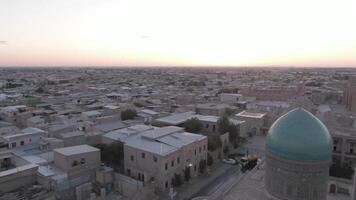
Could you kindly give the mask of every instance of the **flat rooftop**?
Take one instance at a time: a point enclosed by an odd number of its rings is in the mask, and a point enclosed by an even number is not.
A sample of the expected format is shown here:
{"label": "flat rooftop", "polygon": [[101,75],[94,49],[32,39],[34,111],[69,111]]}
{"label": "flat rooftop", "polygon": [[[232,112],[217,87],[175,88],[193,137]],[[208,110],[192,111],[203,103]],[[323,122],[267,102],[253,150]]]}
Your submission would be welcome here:
{"label": "flat rooftop", "polygon": [[52,150],[63,155],[70,156],[70,155],[74,155],[86,153],[100,151],[99,149],[88,145],[77,145],[79,146],[75,146],[60,148]]}
{"label": "flat rooftop", "polygon": [[195,112],[190,111],[182,113],[174,114],[164,117],[155,120],[158,122],[165,123],[172,125],[178,125],[185,122],[187,120],[193,117],[194,114],[195,116]]}
{"label": "flat rooftop", "polygon": [[248,111],[243,111],[235,115],[237,117],[254,118],[258,118],[257,119],[263,118],[266,114],[267,113],[248,112],[250,111]]}
{"label": "flat rooftop", "polygon": [[184,133],[183,128],[179,127],[171,126],[166,127],[161,127],[163,128],[155,127],[154,129],[143,132],[128,138],[127,139],[125,145],[133,148],[142,150],[163,156],[167,155],[178,150],[182,147],[197,141],[200,141],[206,138],[206,136],[185,132]]}

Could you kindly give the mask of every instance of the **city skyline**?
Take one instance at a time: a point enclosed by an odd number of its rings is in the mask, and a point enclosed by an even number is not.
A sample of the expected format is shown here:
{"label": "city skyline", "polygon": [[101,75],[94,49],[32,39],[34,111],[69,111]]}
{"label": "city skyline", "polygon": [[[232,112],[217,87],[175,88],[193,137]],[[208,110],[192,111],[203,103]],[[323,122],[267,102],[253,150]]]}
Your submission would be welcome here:
{"label": "city skyline", "polygon": [[279,66],[322,67],[356,67],[356,27],[352,25],[356,15],[353,9],[356,5],[356,1],[346,0],[341,2],[331,1],[283,1],[279,0],[265,1],[179,1],[166,1],[158,0],[146,2],[137,0],[105,1],[105,2],[93,0],[69,2],[63,1],[39,1],[5,0],[0,3],[0,66],[165,66]]}

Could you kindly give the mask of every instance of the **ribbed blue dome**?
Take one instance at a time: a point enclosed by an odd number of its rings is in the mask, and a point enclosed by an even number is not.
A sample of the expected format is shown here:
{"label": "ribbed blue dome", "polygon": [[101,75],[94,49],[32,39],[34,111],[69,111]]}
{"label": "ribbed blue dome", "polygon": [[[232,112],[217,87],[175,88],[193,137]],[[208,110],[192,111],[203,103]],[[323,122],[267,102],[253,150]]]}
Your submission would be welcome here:
{"label": "ribbed blue dome", "polygon": [[332,141],[329,132],[323,123],[309,112],[301,108],[297,108],[280,117],[271,127],[267,136],[266,143],[267,151],[276,156],[290,160],[305,161],[322,161],[331,159],[332,153]]}

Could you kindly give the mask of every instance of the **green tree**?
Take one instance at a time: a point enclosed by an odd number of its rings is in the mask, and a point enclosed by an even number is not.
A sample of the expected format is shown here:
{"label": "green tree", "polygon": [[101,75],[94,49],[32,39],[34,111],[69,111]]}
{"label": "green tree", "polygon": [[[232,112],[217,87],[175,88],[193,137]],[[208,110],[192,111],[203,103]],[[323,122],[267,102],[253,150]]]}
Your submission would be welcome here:
{"label": "green tree", "polygon": [[229,118],[225,115],[221,117],[220,117],[218,121],[217,120],[218,129],[220,134],[226,134],[224,133],[229,132],[230,124]]}
{"label": "green tree", "polygon": [[205,172],[207,163],[206,160],[202,159],[204,160],[200,160],[199,165],[199,172],[202,174],[206,173]]}
{"label": "green tree", "polygon": [[123,166],[124,154],[123,150],[123,146],[121,143],[117,142],[114,142],[109,145],[105,144],[100,144],[94,145],[101,150],[101,160],[106,164],[115,168],[115,169],[124,167]]}
{"label": "green tree", "polygon": [[223,150],[223,152],[226,156],[229,152],[229,147],[227,146],[225,146]]}
{"label": "green tree", "polygon": [[44,89],[42,87],[38,87],[36,90],[37,93],[44,93]]}
{"label": "green tree", "polygon": [[238,125],[236,125],[232,123],[230,123],[228,133],[229,131],[229,134],[230,142],[234,142],[238,140],[239,134],[239,129]]}
{"label": "green tree", "polygon": [[233,114],[234,114],[234,110],[230,108],[226,108],[225,111],[225,115],[230,116]]}
{"label": "green tree", "polygon": [[214,151],[222,146],[222,142],[221,141],[220,136],[216,135],[208,135],[208,150],[210,151]]}
{"label": "green tree", "polygon": [[172,183],[174,187],[178,187],[182,185],[183,183],[182,179],[180,174],[176,174],[175,172],[173,179],[173,182]]}
{"label": "green tree", "polygon": [[124,120],[130,120],[134,119],[137,115],[137,113],[135,109],[127,109],[121,112],[121,119]]}
{"label": "green tree", "polygon": [[207,156],[207,165],[210,166],[214,163],[213,157],[212,157],[210,153],[208,153]]}
{"label": "green tree", "polygon": [[199,133],[201,130],[201,123],[199,119],[195,117],[194,117],[190,119],[185,122],[184,127],[186,132],[195,133]]}
{"label": "green tree", "polygon": [[137,107],[143,107],[143,104],[139,102],[134,102],[133,104]]}
{"label": "green tree", "polygon": [[230,122],[229,118],[225,115],[221,117],[220,118],[217,123],[218,125],[219,132],[220,134],[224,134],[228,132],[229,133],[230,141],[231,142],[232,142],[238,139],[239,133],[239,129],[238,125],[236,125]]}
{"label": "green tree", "polygon": [[233,143],[233,148],[236,149],[238,148],[238,140],[234,140]]}
{"label": "green tree", "polygon": [[190,168],[192,167],[186,167],[184,170],[185,181],[188,182],[190,180],[191,176],[191,169]]}

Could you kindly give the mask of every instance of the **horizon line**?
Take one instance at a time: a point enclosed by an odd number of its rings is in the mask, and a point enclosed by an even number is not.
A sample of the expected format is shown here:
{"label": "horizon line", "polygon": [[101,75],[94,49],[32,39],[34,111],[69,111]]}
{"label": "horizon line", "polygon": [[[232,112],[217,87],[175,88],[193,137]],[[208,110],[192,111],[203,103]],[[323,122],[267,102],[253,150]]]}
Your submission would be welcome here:
{"label": "horizon line", "polygon": [[157,66],[153,65],[145,66],[130,66],[118,65],[114,66],[104,65],[91,66],[79,65],[72,65],[74,66],[67,65],[63,65],[63,66],[59,65],[53,66],[55,65],[34,65],[30,66],[26,65],[10,66],[1,66],[0,64],[0,68],[324,68],[333,69],[337,68],[342,69],[342,68],[347,69],[352,69],[356,68],[356,66],[289,66],[277,65],[257,66],[259,65],[253,66],[255,65],[247,66],[222,66],[218,65],[214,66],[213,65],[189,66],[185,65],[165,66]]}

